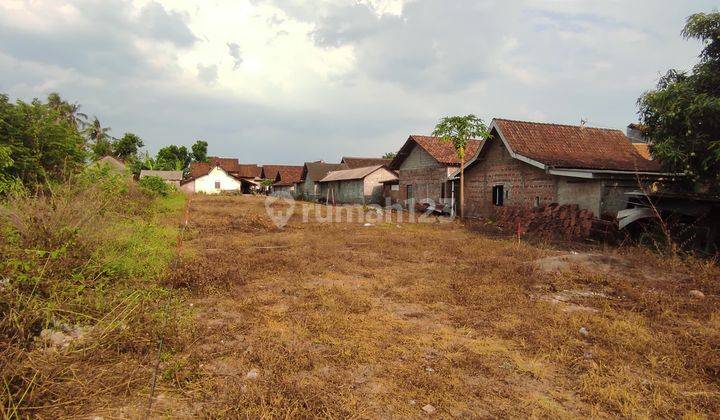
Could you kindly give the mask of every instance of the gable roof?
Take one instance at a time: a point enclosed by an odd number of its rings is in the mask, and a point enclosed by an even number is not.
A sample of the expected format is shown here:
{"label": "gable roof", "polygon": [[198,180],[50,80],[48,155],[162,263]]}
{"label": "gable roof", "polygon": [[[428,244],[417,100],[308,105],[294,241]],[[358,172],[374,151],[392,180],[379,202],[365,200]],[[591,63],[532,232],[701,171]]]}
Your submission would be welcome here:
{"label": "gable roof", "polygon": [[236,176],[242,178],[259,178],[261,175],[261,168],[256,164],[237,164],[237,170],[231,172]]}
{"label": "gable roof", "polygon": [[237,158],[224,158],[211,156],[206,159],[211,168],[216,166],[220,166],[224,170],[227,172],[238,172],[239,162]]}
{"label": "gable roof", "polygon": [[263,165],[261,169],[261,178],[274,180],[277,176],[278,172],[282,169],[296,168],[299,172],[302,173],[303,166],[297,165]]}
{"label": "gable roof", "polygon": [[[205,162],[192,162],[190,166],[190,175],[185,179],[181,181],[181,185],[183,185],[202,177],[206,176],[216,167],[222,171],[230,177],[235,179],[239,181],[247,181],[244,179],[242,179],[234,174],[223,169],[222,166],[210,166],[210,164]],[[193,169],[195,170],[193,175]]]}
{"label": "gable roof", "polygon": [[646,143],[632,143],[633,146],[636,150],[642,157],[646,159],[651,160],[653,159],[649,149],[649,145]]}
{"label": "gable roof", "polygon": [[182,180],[183,175],[182,171],[153,170],[141,170],[139,178],[142,178],[148,176],[155,176],[167,181],[178,181]]}
{"label": "gable roof", "polygon": [[341,163],[346,165],[347,169],[352,169],[372,166],[379,165],[389,165],[392,159],[381,158],[363,157],[344,157],[341,159]]}
{"label": "gable roof", "polygon": [[212,168],[211,163],[203,162],[191,162],[189,168],[189,178],[196,178],[208,174]]}
{"label": "gable roof", "polygon": [[304,165],[301,177],[302,180],[304,180],[308,177],[316,182],[320,180],[326,176],[328,172],[336,170],[346,169],[343,164],[334,164],[322,162],[319,162],[306,162]]}
{"label": "gable roof", "polygon": [[380,169],[385,165],[376,165],[372,166],[350,169],[346,169],[334,171],[329,172],[324,178],[319,181],[320,182],[342,181],[347,180],[353,180],[362,179]]}
{"label": "gable roof", "polygon": [[255,164],[240,164],[237,158],[208,157],[208,162],[191,162],[190,167],[190,178],[195,178],[209,173],[211,169],[218,166],[223,169],[227,173],[239,178],[259,178],[261,174],[261,168]]}
{"label": "gable roof", "polygon": [[621,130],[610,129],[498,119],[494,119],[491,125],[491,129],[498,132],[502,141],[509,150],[512,156],[532,164],[536,163],[551,168],[606,170],[634,172],[657,172],[662,170],[657,162],[648,160],[641,156]]}
{"label": "gable roof", "polygon": [[281,182],[286,183],[289,185],[301,181],[301,176],[303,172],[303,166],[294,166],[287,165],[280,167],[275,177],[276,182]]}
{"label": "gable roof", "polygon": [[[399,169],[403,162],[409,155],[415,145],[419,146],[434,158],[439,163],[449,166],[460,166],[460,162],[456,150],[451,142],[444,141],[438,137],[415,135],[411,135],[388,166],[393,169]],[[474,155],[482,146],[483,140],[472,139],[468,141],[465,153],[466,159]]]}
{"label": "gable roof", "polygon": [[125,162],[118,158],[112,156],[106,155],[108,156],[104,156],[96,161],[97,164],[106,164],[117,170],[124,171],[126,168]]}

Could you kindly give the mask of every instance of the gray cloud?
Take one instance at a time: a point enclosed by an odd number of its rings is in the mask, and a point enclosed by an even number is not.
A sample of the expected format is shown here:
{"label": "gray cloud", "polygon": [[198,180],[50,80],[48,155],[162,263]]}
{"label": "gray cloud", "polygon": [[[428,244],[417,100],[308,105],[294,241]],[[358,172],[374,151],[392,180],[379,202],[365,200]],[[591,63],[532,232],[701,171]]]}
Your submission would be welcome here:
{"label": "gray cloud", "polygon": [[502,37],[508,33],[502,30],[503,17],[512,15],[519,8],[500,1],[479,2],[472,0],[458,0],[451,2],[440,0],[408,2],[400,16],[388,15],[379,16],[366,4],[350,4],[329,7],[316,21],[316,27],[311,36],[316,45],[323,47],[335,47],[350,45],[354,47],[359,70],[378,80],[398,83],[408,88],[428,90],[457,90],[486,79],[493,69],[495,57],[502,45]]}
{"label": "gray cloud", "polygon": [[[143,9],[138,17],[133,16],[129,3],[121,0],[82,0],[77,3],[77,9],[82,13],[80,23],[69,24],[62,29],[50,32],[36,29],[32,26],[19,28],[6,17],[0,16],[0,52],[19,59],[71,68],[88,75],[103,77],[126,77],[141,76],[149,78],[161,77],[152,63],[154,57],[149,57],[135,46],[134,40],[139,39],[158,44],[168,42],[178,46],[188,46],[194,42],[194,37],[179,15],[175,13],[167,13],[163,7],[156,3],[151,3]],[[60,19],[59,24],[64,25]]]}
{"label": "gray cloud", "polygon": [[[690,68],[699,45],[682,40],[678,33],[689,13],[713,8],[711,1],[665,2],[659,8],[654,0],[627,2],[557,0],[539,3],[520,2],[415,0],[407,3],[400,16],[375,14],[368,6],[349,1],[253,0],[277,8],[278,19],[308,23],[313,44],[324,49],[346,48],[354,54],[355,67],[347,72],[318,76],[307,107],[297,100],[288,108],[280,100],[262,105],[249,100],[236,91],[203,88],[186,80],[178,67],[175,52],[196,42],[183,16],[154,3],[137,12],[126,0],[78,0],[79,22],[64,22],[60,16],[50,28],[17,25],[0,13],[0,91],[27,100],[57,90],[70,101],[82,103],[84,112],[95,114],[118,135],[128,130],[139,133],[153,152],[165,144],[190,144],[199,137],[210,141],[210,153],[239,157],[243,162],[294,163],[317,159],[337,160],[343,155],[376,155],[397,149],[409,133],[429,133],[440,116],[472,112],[489,119],[493,116],[577,123],[581,115],[590,118],[590,124],[620,128],[635,117],[635,99],[668,68]],[[197,79],[208,85],[217,82],[217,64],[197,64]],[[236,67],[243,54],[237,43],[226,45]],[[272,31],[288,28],[286,22]]]}
{"label": "gray cloud", "polygon": [[206,84],[211,85],[218,81],[218,68],[216,64],[206,66],[200,63],[197,64],[198,75],[198,79]]}
{"label": "gray cloud", "polygon": [[242,55],[240,47],[237,43],[227,43],[228,50],[228,54],[234,59],[233,70],[238,70],[243,61]]}
{"label": "gray cloud", "polygon": [[168,41],[182,47],[191,46],[197,39],[185,23],[187,17],[180,13],[171,11],[169,12],[160,4],[153,1],[144,6],[140,12],[140,16],[137,22],[147,35],[155,39]]}

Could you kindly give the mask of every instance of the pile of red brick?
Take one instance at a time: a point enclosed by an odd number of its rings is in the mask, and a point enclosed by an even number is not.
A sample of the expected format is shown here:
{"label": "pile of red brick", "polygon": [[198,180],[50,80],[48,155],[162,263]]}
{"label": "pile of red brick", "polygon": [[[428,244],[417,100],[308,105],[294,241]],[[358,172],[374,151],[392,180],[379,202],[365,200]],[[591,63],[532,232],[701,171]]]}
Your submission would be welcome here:
{"label": "pile of red brick", "polygon": [[582,210],[576,205],[560,205],[554,203],[549,205],[532,208],[528,208],[509,206],[496,208],[496,215],[497,223],[507,229],[519,230],[521,235],[527,233],[540,237],[553,238],[560,238],[568,240],[580,240],[593,239],[607,241],[613,241],[617,238],[618,228],[615,222],[595,218],[592,211]]}

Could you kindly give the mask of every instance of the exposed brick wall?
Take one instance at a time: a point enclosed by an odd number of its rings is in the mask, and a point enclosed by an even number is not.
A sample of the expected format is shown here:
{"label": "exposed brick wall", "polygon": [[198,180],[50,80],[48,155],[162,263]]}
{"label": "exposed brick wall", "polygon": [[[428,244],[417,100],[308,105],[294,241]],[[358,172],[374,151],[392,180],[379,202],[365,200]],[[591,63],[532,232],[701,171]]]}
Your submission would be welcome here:
{"label": "exposed brick wall", "polygon": [[[421,148],[416,145],[400,167],[399,170],[399,182],[400,190],[398,196],[401,201],[407,200],[407,185],[412,185],[414,198],[418,202],[427,198],[433,200],[437,203],[441,202],[444,183],[447,187],[448,166],[439,163]],[[445,195],[449,195],[448,190]]]}
{"label": "exposed brick wall", "polygon": [[491,216],[496,209],[492,201],[492,188],[496,185],[503,185],[506,194],[504,201],[504,206],[512,206],[531,207],[535,205],[535,198],[539,197],[539,205],[546,205],[557,201],[557,180],[540,169],[512,158],[502,142],[496,138],[491,138],[486,143],[477,163],[465,171],[465,207],[466,217]]}

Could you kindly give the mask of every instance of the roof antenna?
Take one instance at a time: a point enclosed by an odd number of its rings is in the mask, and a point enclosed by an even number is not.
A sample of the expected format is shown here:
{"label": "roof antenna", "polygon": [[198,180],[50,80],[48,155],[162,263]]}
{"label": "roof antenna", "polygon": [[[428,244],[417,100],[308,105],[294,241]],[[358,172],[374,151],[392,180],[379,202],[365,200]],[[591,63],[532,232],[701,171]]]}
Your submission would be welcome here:
{"label": "roof antenna", "polygon": [[581,117],[580,122],[580,128],[583,129],[586,127],[588,121],[587,118],[583,117]]}

